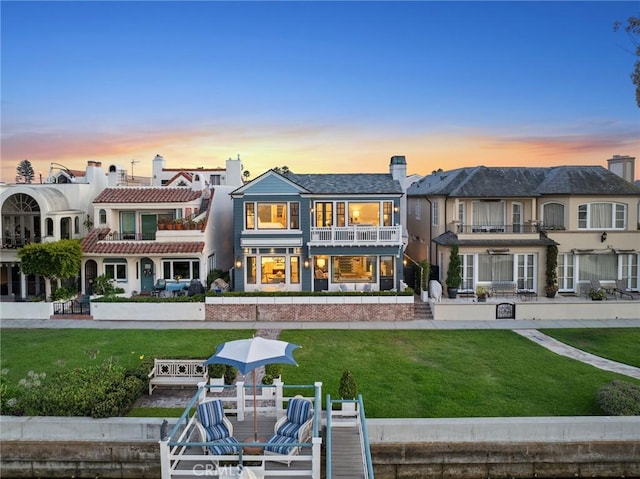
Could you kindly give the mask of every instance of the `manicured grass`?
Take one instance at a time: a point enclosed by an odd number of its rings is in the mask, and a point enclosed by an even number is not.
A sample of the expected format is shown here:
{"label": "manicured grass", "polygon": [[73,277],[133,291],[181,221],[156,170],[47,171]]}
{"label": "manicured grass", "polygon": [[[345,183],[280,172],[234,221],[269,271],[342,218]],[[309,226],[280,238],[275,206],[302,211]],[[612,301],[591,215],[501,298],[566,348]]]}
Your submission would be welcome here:
{"label": "manicured grass", "polygon": [[[283,331],[281,338],[304,346],[294,352],[299,368],[284,366],[283,381],[296,384],[315,378],[323,380],[323,392],[337,397],[338,382],[343,369],[350,369],[354,374],[364,399],[368,417],[443,417],[597,415],[601,413],[593,398],[597,389],[613,379],[622,377],[557,355],[509,331]],[[622,379],[640,383],[628,378]]]}
{"label": "manicured grass", "polygon": [[8,369],[6,380],[16,382],[25,377],[29,371],[53,373],[72,368],[83,367],[93,363],[101,364],[107,360],[113,360],[126,367],[133,367],[140,361],[140,357],[151,358],[200,358],[205,359],[214,354],[216,345],[229,340],[251,337],[254,331],[228,330],[131,330],[63,329],[20,330],[2,329],[0,337],[0,364],[2,369]]}
{"label": "manicured grass", "polygon": [[[311,384],[315,381],[323,381],[323,393],[337,397],[338,382],[344,368],[353,372],[365,402],[368,417],[443,417],[594,415],[601,414],[594,400],[596,389],[616,378],[636,383],[640,382],[595,368],[554,354],[509,331],[377,331],[291,330],[282,332],[281,339],[302,345],[293,353],[300,367],[283,366],[283,380],[289,384]],[[206,358],[213,353],[217,344],[228,340],[251,337],[252,331],[186,330],[3,330],[0,339],[2,369],[9,369],[6,380],[19,381],[29,370],[53,372],[111,358],[126,366],[136,364],[140,356],[173,358],[182,357]],[[163,411],[161,416],[176,416],[175,410]],[[151,413],[140,409],[135,415]]]}
{"label": "manicured grass", "polygon": [[556,329],[542,330],[542,332],[558,340],[582,350],[609,359],[637,367],[640,367],[640,328],[612,328],[610,329]]}

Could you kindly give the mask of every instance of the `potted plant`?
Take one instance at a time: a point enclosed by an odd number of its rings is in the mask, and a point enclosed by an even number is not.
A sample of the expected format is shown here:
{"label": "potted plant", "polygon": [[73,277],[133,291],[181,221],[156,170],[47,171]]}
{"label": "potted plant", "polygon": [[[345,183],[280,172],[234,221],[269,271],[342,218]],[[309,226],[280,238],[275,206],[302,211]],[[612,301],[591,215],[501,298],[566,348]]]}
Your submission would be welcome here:
{"label": "potted plant", "polygon": [[487,291],[484,287],[478,286],[476,289],[476,294],[478,302],[486,302],[486,301],[488,295]]}
{"label": "potted plant", "polygon": [[[357,385],[354,377],[352,373],[348,370],[344,370],[339,383],[338,392],[339,396],[344,400],[352,400],[356,398],[357,392]],[[351,402],[346,403],[342,403],[342,409],[348,411],[355,411],[355,403]]]}
{"label": "potted plant", "polygon": [[205,219],[199,219],[197,223],[197,228],[198,230],[202,230],[204,227],[206,222]]}
{"label": "potted plant", "polygon": [[421,296],[421,300],[424,302],[428,301],[429,294],[428,291],[428,286],[430,274],[430,265],[429,261],[425,259],[420,262],[419,266],[421,270],[420,274]]}
{"label": "potted plant", "polygon": [[165,219],[160,219],[158,222],[157,227],[158,225],[158,230],[166,230],[167,228],[167,223]]}
{"label": "potted plant", "polygon": [[189,219],[187,223],[188,225],[188,229],[191,230],[195,230],[196,228],[196,223],[193,219]]}
{"label": "potted plant", "polygon": [[183,220],[179,218],[174,221],[175,226],[175,230],[182,230],[183,228]]}
{"label": "potted plant", "polygon": [[557,245],[553,244],[547,246],[546,270],[545,291],[547,297],[551,298],[555,297],[557,290],[558,292],[557,277],[557,264],[558,250]]}
{"label": "potted plant", "polygon": [[599,289],[591,288],[588,293],[589,297],[594,301],[601,301],[606,299],[606,293],[603,289]]}
{"label": "potted plant", "polygon": [[451,299],[455,299],[457,296],[457,292],[462,280],[461,275],[461,259],[459,255],[459,248],[457,244],[454,244],[451,251],[450,255],[446,281],[448,295]]}
{"label": "potted plant", "polygon": [[220,393],[225,389],[222,387],[225,383],[225,375],[227,366],[224,364],[217,363],[209,365],[209,371],[210,385],[219,386],[214,388],[209,388],[210,392],[216,393]]}

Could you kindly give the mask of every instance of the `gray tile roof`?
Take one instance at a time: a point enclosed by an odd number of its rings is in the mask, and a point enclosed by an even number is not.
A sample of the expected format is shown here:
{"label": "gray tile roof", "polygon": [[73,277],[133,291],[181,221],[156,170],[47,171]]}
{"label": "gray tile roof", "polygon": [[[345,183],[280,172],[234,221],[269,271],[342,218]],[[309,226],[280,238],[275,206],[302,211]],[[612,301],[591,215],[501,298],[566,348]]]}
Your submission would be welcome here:
{"label": "gray tile roof", "polygon": [[367,174],[363,173],[355,174],[301,174],[289,173],[284,176],[310,192],[316,194],[402,194],[402,188],[399,182],[393,179],[390,174]]}
{"label": "gray tile roof", "polygon": [[478,198],[487,197],[530,197],[544,195],[640,195],[640,188],[625,180],[601,166],[563,166],[544,168],[514,167],[489,167],[479,166],[453,170],[432,174],[413,184],[408,190],[407,196],[431,196],[474,197]]}

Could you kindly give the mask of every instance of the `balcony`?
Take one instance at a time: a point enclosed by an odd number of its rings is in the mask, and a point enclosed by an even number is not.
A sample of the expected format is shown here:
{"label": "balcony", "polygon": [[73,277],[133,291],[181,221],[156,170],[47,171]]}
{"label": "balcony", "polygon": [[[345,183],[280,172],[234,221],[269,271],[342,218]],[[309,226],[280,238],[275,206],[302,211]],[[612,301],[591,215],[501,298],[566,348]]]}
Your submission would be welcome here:
{"label": "balcony", "polygon": [[494,234],[498,233],[515,234],[524,234],[539,233],[539,225],[535,224],[495,225],[465,225],[457,224],[457,234]]}
{"label": "balcony", "polygon": [[308,244],[311,246],[398,246],[402,245],[402,231],[400,225],[392,226],[380,226],[355,225],[346,227],[311,227],[311,238]]}
{"label": "balcony", "polygon": [[156,233],[121,233],[116,231],[112,231],[98,239],[101,241],[148,241],[156,239]]}
{"label": "balcony", "polygon": [[30,236],[25,238],[20,235],[5,235],[0,242],[1,248],[6,249],[16,249],[31,243],[41,243],[41,237],[32,237]]}

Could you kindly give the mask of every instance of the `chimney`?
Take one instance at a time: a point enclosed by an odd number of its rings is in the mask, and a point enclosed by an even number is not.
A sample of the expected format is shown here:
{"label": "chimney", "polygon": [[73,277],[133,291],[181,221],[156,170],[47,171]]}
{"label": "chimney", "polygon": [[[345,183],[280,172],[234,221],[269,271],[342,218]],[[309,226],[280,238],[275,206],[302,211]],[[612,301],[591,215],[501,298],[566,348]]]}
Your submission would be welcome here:
{"label": "chimney", "polygon": [[392,178],[400,182],[404,189],[407,165],[406,167],[406,156],[392,156],[390,160],[389,170]]}
{"label": "chimney", "polygon": [[634,183],[635,179],[634,176],[635,162],[635,158],[627,155],[613,155],[612,158],[607,160],[608,164],[608,169],[613,173],[621,177],[629,182]]}

